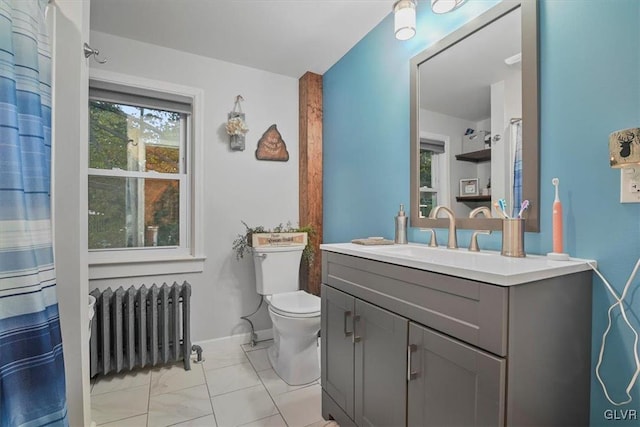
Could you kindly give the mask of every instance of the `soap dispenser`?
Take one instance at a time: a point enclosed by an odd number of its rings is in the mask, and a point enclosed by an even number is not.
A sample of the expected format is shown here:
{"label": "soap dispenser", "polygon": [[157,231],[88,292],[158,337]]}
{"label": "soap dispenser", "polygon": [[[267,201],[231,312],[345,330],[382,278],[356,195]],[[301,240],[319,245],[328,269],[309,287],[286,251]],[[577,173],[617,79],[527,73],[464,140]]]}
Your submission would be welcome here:
{"label": "soap dispenser", "polygon": [[404,210],[404,205],[400,203],[400,208],[398,213],[395,219],[395,244],[407,244],[407,217]]}

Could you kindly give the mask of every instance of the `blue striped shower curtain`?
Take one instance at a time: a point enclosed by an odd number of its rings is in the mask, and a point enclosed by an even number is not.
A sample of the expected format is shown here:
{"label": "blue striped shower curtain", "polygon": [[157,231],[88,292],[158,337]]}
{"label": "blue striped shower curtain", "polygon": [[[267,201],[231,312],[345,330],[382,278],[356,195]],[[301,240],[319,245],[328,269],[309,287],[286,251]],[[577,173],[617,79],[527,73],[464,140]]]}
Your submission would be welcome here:
{"label": "blue striped shower curtain", "polygon": [[518,214],[522,204],[522,122],[520,121],[511,125],[515,128],[515,132],[511,132],[514,138],[512,138],[513,144],[513,211],[514,219]]}
{"label": "blue striped shower curtain", "polygon": [[0,0],[0,426],[67,426],[64,369],[53,257],[50,190],[51,172],[51,58],[44,14],[47,4],[46,0]]}

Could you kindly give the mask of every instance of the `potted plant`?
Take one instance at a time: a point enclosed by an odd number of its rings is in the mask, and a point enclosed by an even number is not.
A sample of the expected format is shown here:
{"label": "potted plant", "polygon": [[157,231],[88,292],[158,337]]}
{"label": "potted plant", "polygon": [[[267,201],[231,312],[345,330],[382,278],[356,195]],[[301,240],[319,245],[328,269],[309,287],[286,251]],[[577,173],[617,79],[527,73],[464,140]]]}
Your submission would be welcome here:
{"label": "potted plant", "polygon": [[294,227],[289,221],[286,225],[280,224],[272,229],[267,229],[263,226],[251,227],[243,221],[241,221],[247,230],[242,234],[238,234],[236,239],[233,241],[232,248],[236,255],[236,259],[239,260],[249,253],[255,242],[265,239],[270,241],[287,242],[297,242],[306,244],[302,254],[302,259],[310,266],[313,262],[315,256],[315,252],[311,242],[311,237],[316,233],[311,225]]}

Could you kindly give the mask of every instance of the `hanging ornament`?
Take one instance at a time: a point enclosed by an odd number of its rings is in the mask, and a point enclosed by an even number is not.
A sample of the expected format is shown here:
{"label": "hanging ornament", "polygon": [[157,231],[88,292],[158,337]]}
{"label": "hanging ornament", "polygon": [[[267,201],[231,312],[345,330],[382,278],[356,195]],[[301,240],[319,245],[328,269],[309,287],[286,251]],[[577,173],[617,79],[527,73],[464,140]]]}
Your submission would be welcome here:
{"label": "hanging ornament", "polygon": [[237,95],[232,111],[228,113],[228,119],[226,125],[226,131],[230,138],[230,148],[234,151],[244,151],[245,147],[245,135],[249,130],[246,126],[245,119],[245,115],[242,111],[240,102],[245,100],[241,95]]}

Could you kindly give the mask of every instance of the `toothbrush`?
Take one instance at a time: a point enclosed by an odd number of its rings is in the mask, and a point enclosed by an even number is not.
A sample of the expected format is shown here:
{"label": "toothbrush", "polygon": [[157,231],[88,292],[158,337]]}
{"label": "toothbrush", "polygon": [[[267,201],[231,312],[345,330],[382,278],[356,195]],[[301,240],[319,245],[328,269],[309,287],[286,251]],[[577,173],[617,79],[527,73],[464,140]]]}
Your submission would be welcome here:
{"label": "toothbrush", "polygon": [[559,198],[559,178],[553,178],[552,183],[555,187],[555,199],[553,205],[552,211],[553,247],[553,252],[559,254],[563,253],[563,222],[562,205]]}
{"label": "toothbrush", "polygon": [[525,210],[528,209],[529,205],[529,201],[528,200],[524,200],[522,203],[521,208],[517,216],[517,218],[522,218],[522,216]]}
{"label": "toothbrush", "polygon": [[496,210],[497,214],[501,219],[505,219],[505,217],[503,213],[500,208],[499,204],[496,200],[493,205]]}
{"label": "toothbrush", "polygon": [[510,218],[508,214],[507,213],[506,200],[504,199],[499,199],[498,203],[499,203],[500,208],[505,218],[508,219]]}

